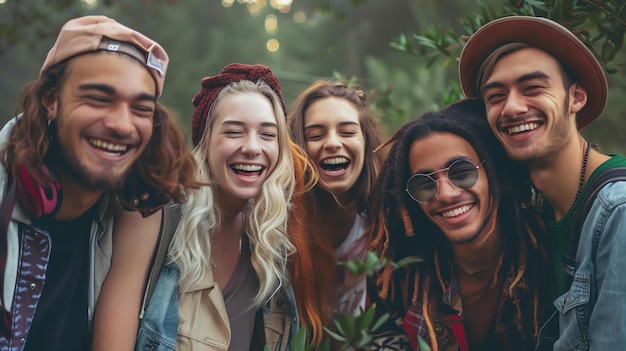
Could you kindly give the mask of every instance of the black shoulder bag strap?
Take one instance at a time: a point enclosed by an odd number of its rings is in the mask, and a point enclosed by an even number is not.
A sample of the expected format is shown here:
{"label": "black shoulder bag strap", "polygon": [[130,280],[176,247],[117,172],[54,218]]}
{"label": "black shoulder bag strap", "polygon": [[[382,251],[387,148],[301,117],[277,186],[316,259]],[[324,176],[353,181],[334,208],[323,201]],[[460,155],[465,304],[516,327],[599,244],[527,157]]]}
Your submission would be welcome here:
{"label": "black shoulder bag strap", "polygon": [[173,237],[180,219],[180,206],[171,207],[169,204],[163,205],[161,226],[159,236],[157,247],[153,260],[147,282],[144,294],[139,318],[142,319],[145,313],[145,310],[153,292],[161,269],[167,256],[169,246]]}
{"label": "black shoulder bag strap", "polygon": [[573,222],[570,228],[569,238],[570,238],[566,255],[561,258],[561,269],[566,275],[566,288],[570,286],[579,264],[575,261],[579,242],[581,235],[583,224],[599,191],[608,183],[616,181],[621,181],[626,180],[626,167],[618,167],[605,170],[591,183],[589,189],[580,200],[580,204],[577,208],[572,217]]}

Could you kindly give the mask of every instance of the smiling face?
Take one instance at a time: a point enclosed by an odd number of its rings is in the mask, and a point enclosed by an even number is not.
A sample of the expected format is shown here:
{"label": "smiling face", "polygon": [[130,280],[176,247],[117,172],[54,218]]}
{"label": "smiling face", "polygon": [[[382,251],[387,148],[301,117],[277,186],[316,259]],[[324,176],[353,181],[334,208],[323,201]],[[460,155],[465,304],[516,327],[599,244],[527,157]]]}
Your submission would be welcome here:
{"label": "smiling face", "polygon": [[309,106],[304,113],[304,132],[306,149],[316,166],[319,173],[319,183],[321,187],[339,197],[343,197],[356,183],[363,169],[365,149],[365,140],[360,124],[358,111],[351,103],[344,99],[333,97],[328,97],[316,101]]}
{"label": "smiling face", "polygon": [[[437,181],[437,193],[432,201],[418,204],[424,212],[425,216],[441,230],[452,244],[461,244],[471,242],[478,237],[490,214],[491,204],[487,176],[483,168],[478,167],[478,178],[475,185],[466,190],[455,187],[448,179],[441,179],[448,176],[447,172],[437,172],[431,176]],[[466,140],[459,136],[448,132],[433,132],[427,136],[416,140],[411,144],[409,158],[409,167],[412,174],[428,174],[450,166],[455,160],[469,160],[475,165],[479,165],[481,161],[473,148]]]}
{"label": "smiling face", "polygon": [[147,69],[133,59],[117,53],[97,53],[84,55],[74,58],[69,62],[59,91],[45,96],[42,102],[46,108],[49,118],[56,124],[57,132],[56,138],[60,151],[56,158],[52,161],[58,169],[57,172],[69,176],[71,181],[88,190],[105,190],[118,187],[122,184],[128,171],[144,150],[152,135],[153,119],[156,107],[155,82]]}
{"label": "smiling face", "polygon": [[531,161],[545,159],[558,154],[570,137],[575,136],[577,131],[575,122],[576,114],[586,103],[586,92],[576,83],[567,88],[563,70],[555,59],[544,51],[534,48],[525,48],[504,56],[497,61],[491,74],[486,80],[482,89],[482,95],[486,104],[488,121],[494,133],[512,158],[519,161]]}
{"label": "smiling face", "polygon": [[236,93],[224,96],[216,105],[211,122],[210,140],[208,150],[208,158],[212,176],[219,189],[218,195],[223,203],[240,202],[244,203],[259,196],[263,184],[273,171],[278,161],[279,155],[278,129],[274,110],[269,100],[259,93]]}

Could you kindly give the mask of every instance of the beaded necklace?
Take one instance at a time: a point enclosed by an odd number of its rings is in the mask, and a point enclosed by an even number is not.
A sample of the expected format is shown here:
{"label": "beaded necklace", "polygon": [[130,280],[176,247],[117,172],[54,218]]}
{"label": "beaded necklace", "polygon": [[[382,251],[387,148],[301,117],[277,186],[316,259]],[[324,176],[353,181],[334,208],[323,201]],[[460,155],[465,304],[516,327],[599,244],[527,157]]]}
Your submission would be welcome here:
{"label": "beaded necklace", "polygon": [[571,226],[573,218],[573,215],[583,187],[589,155],[591,147],[591,144],[588,142],[586,142],[586,148],[583,160],[579,183],[577,191],[575,196],[574,201],[568,213],[567,224],[567,229],[566,233],[570,233]]}

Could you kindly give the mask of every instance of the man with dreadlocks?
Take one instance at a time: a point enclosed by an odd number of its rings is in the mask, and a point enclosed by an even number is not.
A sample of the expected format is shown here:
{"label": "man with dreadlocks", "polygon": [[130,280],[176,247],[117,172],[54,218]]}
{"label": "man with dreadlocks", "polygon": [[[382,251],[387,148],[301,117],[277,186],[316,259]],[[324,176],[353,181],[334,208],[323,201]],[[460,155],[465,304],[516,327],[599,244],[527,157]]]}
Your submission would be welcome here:
{"label": "man with dreadlocks", "polygon": [[[370,286],[372,301],[378,301],[379,309],[392,312],[392,319],[374,341],[370,349],[401,350],[402,334],[410,339],[412,348],[418,350],[420,337],[434,350],[532,350],[542,321],[549,294],[544,294],[544,269],[547,258],[541,242],[545,228],[529,205],[531,194],[523,172],[511,161],[490,131],[481,100],[466,99],[454,103],[437,112],[429,112],[399,128],[386,145],[391,145],[389,154],[370,199],[370,214],[375,220],[368,230],[370,250],[374,251],[387,262]],[[419,256],[423,262],[393,272],[391,263],[410,256]]]}

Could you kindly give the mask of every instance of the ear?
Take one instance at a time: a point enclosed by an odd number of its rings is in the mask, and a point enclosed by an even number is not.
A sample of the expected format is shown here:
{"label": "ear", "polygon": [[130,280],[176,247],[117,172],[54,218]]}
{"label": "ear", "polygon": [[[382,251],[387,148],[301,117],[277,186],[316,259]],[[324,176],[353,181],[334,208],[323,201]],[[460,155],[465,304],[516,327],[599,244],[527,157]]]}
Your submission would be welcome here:
{"label": "ear", "polygon": [[41,101],[46,110],[46,116],[48,120],[52,120],[56,119],[58,111],[58,104],[56,90],[50,90],[44,94]]}
{"label": "ear", "polygon": [[570,113],[575,114],[579,112],[586,104],[587,100],[587,94],[585,89],[577,83],[576,83],[571,86],[569,91],[570,95]]}

